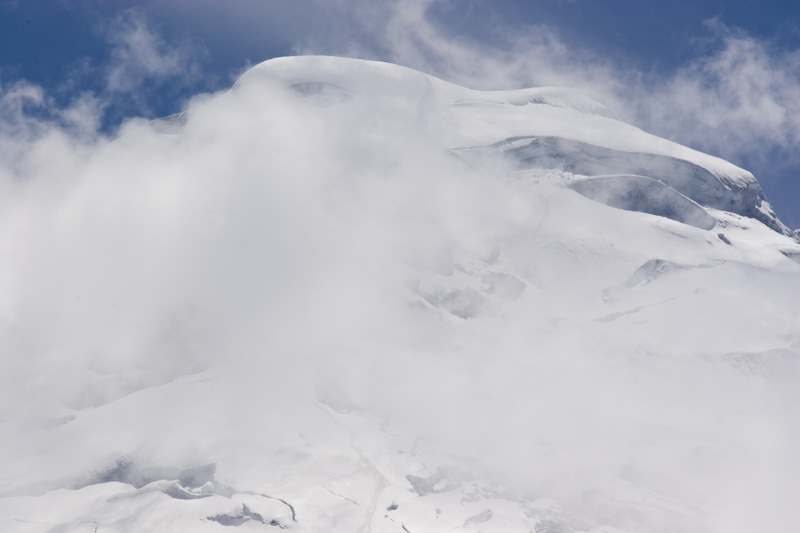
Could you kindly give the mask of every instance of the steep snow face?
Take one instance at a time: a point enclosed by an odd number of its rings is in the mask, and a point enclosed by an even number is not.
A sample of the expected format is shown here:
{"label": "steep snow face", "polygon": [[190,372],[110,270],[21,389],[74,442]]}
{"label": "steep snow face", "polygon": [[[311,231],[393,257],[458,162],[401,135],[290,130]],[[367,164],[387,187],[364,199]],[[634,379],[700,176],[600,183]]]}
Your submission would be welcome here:
{"label": "steep snow face", "polygon": [[786,235],[791,231],[777,218],[752,174],[727,162],[651,135],[615,119],[606,107],[586,93],[569,89],[547,87],[510,91],[476,91],[457,86],[413,70],[385,63],[329,57],[306,56],[268,60],[248,71],[237,83],[240,88],[266,78],[303,94],[331,102],[357,98],[361,106],[389,121],[409,126],[413,123],[420,132],[443,140],[445,146],[472,159],[488,154],[505,156],[518,168],[558,169],[582,175],[637,174],[659,180],[700,204],[751,217]]}
{"label": "steep snow face", "polygon": [[155,123],[130,123],[114,141],[79,149],[56,131],[0,169],[0,446],[0,530],[7,531],[287,531],[409,532],[743,533],[796,530],[800,437],[800,283],[799,244],[761,220],[737,211],[758,186],[749,174],[729,164],[646,134],[612,118],[608,110],[583,93],[553,88],[487,93],[465,89],[398,66],[339,58],[298,57],[270,61],[247,72],[231,91],[196,99],[183,114]]}

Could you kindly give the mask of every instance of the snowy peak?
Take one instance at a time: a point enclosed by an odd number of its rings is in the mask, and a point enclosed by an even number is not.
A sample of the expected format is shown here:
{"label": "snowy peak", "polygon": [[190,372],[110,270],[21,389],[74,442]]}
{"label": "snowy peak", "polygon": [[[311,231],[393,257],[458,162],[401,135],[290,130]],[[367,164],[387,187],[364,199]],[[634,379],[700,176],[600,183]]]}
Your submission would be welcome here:
{"label": "snowy peak", "polygon": [[608,116],[602,106],[581,92],[550,88],[492,92],[469,90],[403,67],[323,56],[271,60],[248,71],[231,91],[193,99],[186,112],[152,123],[130,121],[114,140],[80,148],[80,157],[56,157],[72,149],[49,135],[14,169],[0,175],[4,221],[0,229],[0,532],[261,531],[321,532],[722,533],[796,530],[800,397],[800,244],[782,234],[753,176],[731,164],[654,136]]}
{"label": "snowy peak", "polygon": [[556,87],[542,87],[517,90],[483,91],[471,90],[409,68],[385,62],[326,56],[295,56],[268,60],[250,69],[236,83],[234,87],[252,83],[259,79],[272,79],[306,96],[335,92],[365,97],[375,100],[408,99],[412,100],[435,95],[443,102],[455,106],[507,106],[546,105],[558,108],[567,108],[584,113],[611,116],[612,112],[602,103],[589,93],[576,89]]}
{"label": "snowy peak", "polygon": [[614,174],[635,174],[659,181],[700,205],[731,212],[758,220],[782,234],[790,235],[790,230],[777,218],[752,174],[728,162],[647,133],[615,118],[607,107],[587,93],[572,89],[548,87],[501,91],[480,91],[465,88],[405,67],[374,61],[322,56],[301,56],[272,59],[253,67],[237,81],[234,90],[250,90],[262,83],[278,84],[313,102],[324,105],[349,105],[375,117],[384,125],[388,123],[417,131],[474,164],[488,156],[504,159],[518,171],[535,169],[558,170],[581,176],[594,176]]}

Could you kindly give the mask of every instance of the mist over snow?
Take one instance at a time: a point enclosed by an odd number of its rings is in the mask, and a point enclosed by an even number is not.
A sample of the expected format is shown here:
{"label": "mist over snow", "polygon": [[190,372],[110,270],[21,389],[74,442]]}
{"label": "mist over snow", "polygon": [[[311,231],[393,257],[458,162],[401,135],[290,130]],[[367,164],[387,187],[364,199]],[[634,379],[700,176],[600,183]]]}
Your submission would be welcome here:
{"label": "mist over snow", "polygon": [[[102,132],[104,96],[88,94],[61,109],[35,84],[3,84],[0,108],[0,530],[11,531],[258,531],[278,528],[307,532],[531,531],[549,533],[794,531],[800,522],[800,412],[800,245],[774,213],[753,174],[733,164],[628,125],[634,115],[685,133],[681,114],[663,111],[669,96],[626,107],[606,65],[574,76],[551,70],[547,87],[535,87],[541,53],[478,51],[438,39],[418,16],[427,4],[402,3],[385,25],[396,61],[442,74],[448,81],[395,64],[324,56],[277,58],[251,68],[228,90],[194,96],[181,114],[158,120],[128,119],[112,134]],[[108,94],[135,94],[137,80],[171,71],[177,62],[132,19],[116,59],[126,68],[108,68]],[[757,135],[784,128],[793,139],[792,96],[780,94],[737,116],[718,107],[697,118],[721,129],[771,119]],[[766,59],[721,28],[728,45],[719,56],[693,68],[715,71],[733,54]],[[421,22],[410,38],[393,25],[404,19]],[[686,90],[678,74],[670,95]]]}

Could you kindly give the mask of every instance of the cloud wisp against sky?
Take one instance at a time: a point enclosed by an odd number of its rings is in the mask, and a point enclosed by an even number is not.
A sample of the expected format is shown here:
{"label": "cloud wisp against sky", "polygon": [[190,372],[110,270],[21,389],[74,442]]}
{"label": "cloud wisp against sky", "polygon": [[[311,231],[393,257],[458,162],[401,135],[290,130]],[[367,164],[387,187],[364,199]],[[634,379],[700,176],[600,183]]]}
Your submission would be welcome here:
{"label": "cloud wisp against sky", "polygon": [[159,84],[175,78],[188,85],[199,78],[198,66],[195,57],[196,51],[187,43],[166,43],[148,27],[147,20],[136,11],[130,10],[121,14],[105,26],[102,31],[110,48],[109,62],[105,69],[106,89],[110,92],[120,92],[135,97],[137,92],[141,92],[144,86],[155,83]]}

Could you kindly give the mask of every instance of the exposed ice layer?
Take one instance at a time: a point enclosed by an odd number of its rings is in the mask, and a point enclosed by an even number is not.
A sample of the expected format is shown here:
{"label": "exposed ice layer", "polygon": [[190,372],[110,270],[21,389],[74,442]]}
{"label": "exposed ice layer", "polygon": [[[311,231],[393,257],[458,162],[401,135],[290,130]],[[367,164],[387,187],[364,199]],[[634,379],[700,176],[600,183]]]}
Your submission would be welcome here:
{"label": "exposed ice layer", "polygon": [[679,192],[659,181],[646,177],[634,175],[608,175],[574,180],[569,183],[570,188],[586,197],[613,207],[633,211],[642,212],[665,217],[706,230],[712,229],[716,224],[716,220],[699,205]]}
{"label": "exposed ice layer", "polygon": [[[788,229],[779,221],[766,202],[763,192],[757,182],[722,179],[705,168],[688,161],[658,154],[620,151],[561,137],[538,137],[511,138],[488,146],[456,150],[458,154],[468,160],[488,154],[499,154],[508,159],[520,170],[537,168],[556,169],[580,175],[595,176],[617,174],[638,175],[638,179],[627,177],[606,178],[599,181],[574,184],[573,188],[588,197],[601,201],[605,198],[618,204],[612,206],[675,218],[665,213],[685,212],[681,217],[687,216],[696,222],[676,219],[707,230],[714,226],[709,215],[704,216],[669,192],[673,189],[700,204],[750,217],[760,221],[777,231],[788,235]],[[648,182],[642,180],[642,176],[653,179]],[[658,187],[657,181],[669,187]]]}
{"label": "exposed ice layer", "polygon": [[785,250],[781,250],[781,254],[782,253],[788,258],[800,264],[800,250],[792,249],[789,249]]}
{"label": "exposed ice layer", "polygon": [[180,132],[182,128],[186,125],[188,118],[187,114],[183,112],[152,120],[150,123],[157,131],[167,134],[176,134]]}
{"label": "exposed ice layer", "polygon": [[289,86],[293,91],[305,98],[312,100],[321,105],[331,105],[349,100],[351,96],[348,91],[331,83],[319,82],[301,82]]}

